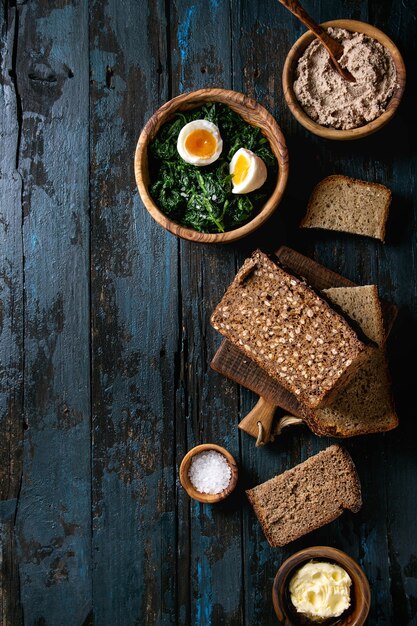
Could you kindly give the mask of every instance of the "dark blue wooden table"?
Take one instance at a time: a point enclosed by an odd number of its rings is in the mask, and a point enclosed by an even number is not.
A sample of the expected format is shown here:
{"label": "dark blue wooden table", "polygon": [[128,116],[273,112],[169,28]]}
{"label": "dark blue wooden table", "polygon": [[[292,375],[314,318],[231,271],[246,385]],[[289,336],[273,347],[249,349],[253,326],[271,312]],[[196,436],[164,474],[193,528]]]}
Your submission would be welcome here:
{"label": "dark blue wooden table", "polygon": [[[274,0],[3,0],[0,5],[1,51],[0,106],[0,429],[0,625],[74,626],[227,625],[263,626],[276,623],[270,599],[273,576],[283,559],[304,546],[323,544],[340,547],[359,561],[370,579],[373,599],[369,625],[417,625],[416,453],[415,422],[416,294],[416,18],[417,0],[366,0],[305,1],[306,8],[320,20],[342,17],[365,20],[384,30],[403,51],[408,71],[408,87],[397,117],[381,132],[364,140],[341,144],[309,135],[290,115],[283,97],[280,74],[287,51],[304,29]],[[253,439],[238,431],[237,422],[253,407],[255,396],[215,374],[208,365],[221,339],[209,325],[209,316],[244,257],[257,245],[270,251],[285,242],[359,283],[377,282],[381,296],[399,305],[399,315],[390,340],[390,360],[400,427],[389,434],[347,440],[363,484],[364,506],[358,515],[348,515],[280,551],[269,547],[242,491],[329,445],[302,428],[287,431],[275,444],[256,450]],[[226,247],[192,244],[176,239],[157,225],[142,206],[135,187],[132,157],[143,122],[170,96],[205,85],[240,89],[262,103],[277,118],[288,140],[291,173],[285,199],[273,219],[253,237]],[[314,183],[333,172],[388,184],[394,193],[386,243],[335,233],[301,233],[296,227]],[[238,492],[224,503],[210,508],[189,500],[178,481],[178,465],[189,447],[210,440],[226,446],[238,460],[241,477]]]}

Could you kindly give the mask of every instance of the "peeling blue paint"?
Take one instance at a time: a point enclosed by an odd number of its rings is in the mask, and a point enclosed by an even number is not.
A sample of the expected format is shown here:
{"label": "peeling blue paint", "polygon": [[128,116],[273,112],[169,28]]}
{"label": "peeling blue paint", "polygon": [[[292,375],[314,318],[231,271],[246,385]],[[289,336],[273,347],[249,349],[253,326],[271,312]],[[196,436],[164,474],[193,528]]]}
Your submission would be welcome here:
{"label": "peeling blue paint", "polygon": [[34,249],[39,245],[39,241],[36,232],[33,231],[30,236],[30,239],[32,251],[36,250]]}
{"label": "peeling blue paint", "polygon": [[210,4],[211,8],[216,13],[222,4],[223,0],[210,0]]}
{"label": "peeling blue paint", "polygon": [[177,40],[180,53],[181,69],[180,82],[180,92],[184,92],[184,70],[189,47],[189,39],[194,15],[196,12],[196,6],[191,6],[186,11],[183,21],[179,24],[177,34]]}
{"label": "peeling blue paint", "polygon": [[211,570],[208,565],[207,561],[204,557],[204,564],[202,565],[199,559],[197,563],[197,576],[199,595],[196,604],[196,619],[195,623],[201,626],[211,626],[212,621],[211,618]]}

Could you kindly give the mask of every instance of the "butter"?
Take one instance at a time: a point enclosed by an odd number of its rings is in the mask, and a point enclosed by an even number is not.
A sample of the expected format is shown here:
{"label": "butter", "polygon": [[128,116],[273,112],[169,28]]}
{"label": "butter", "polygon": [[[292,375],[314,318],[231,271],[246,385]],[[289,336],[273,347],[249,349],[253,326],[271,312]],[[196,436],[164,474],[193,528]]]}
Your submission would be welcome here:
{"label": "butter", "polygon": [[347,572],[339,566],[328,562],[311,561],[299,569],[292,578],[289,585],[291,600],[297,611],[312,621],[320,622],[329,618],[338,617],[350,606],[350,589],[352,581]]}

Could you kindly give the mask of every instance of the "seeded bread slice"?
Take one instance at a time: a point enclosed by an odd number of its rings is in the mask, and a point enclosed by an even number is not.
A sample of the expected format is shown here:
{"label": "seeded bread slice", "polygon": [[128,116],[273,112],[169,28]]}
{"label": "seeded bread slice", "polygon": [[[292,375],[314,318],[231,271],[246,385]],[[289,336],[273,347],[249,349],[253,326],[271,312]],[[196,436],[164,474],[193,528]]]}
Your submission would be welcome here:
{"label": "seeded bread slice", "polygon": [[277,382],[294,394],[299,402],[309,409],[325,406],[348,381],[354,373],[369,357],[372,350],[357,334],[348,321],[303,281],[288,272],[265,254],[258,250],[243,265],[211,317],[211,324],[260,366]]}
{"label": "seeded bread slice", "polygon": [[326,178],[317,184],[312,193],[309,200],[306,214],[299,226],[306,228],[314,228],[340,231],[377,238],[384,241],[385,237],[385,228],[392,196],[391,191],[383,185],[359,180],[340,175],[334,175]]}
{"label": "seeded bread slice", "polygon": [[325,289],[328,297],[359,323],[366,334],[380,346],[365,364],[357,371],[348,384],[338,395],[331,405],[311,412],[306,419],[310,427],[316,434],[339,437],[347,437],[392,430],[399,425],[391,392],[391,384],[388,365],[384,347],[386,337],[380,303],[376,285],[357,287]]}
{"label": "seeded bread slice", "polygon": [[335,520],[347,509],[357,513],[362,506],[361,487],[355,466],[348,452],[339,445],[333,445],[291,469],[246,492],[269,543],[273,547],[283,546],[296,539]]}

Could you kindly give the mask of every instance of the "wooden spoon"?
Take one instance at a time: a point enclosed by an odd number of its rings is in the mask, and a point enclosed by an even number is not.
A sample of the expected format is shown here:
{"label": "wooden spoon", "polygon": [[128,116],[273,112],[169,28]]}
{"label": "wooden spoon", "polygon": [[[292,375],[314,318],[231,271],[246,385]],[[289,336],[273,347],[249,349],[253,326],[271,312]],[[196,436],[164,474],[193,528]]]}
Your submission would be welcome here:
{"label": "wooden spoon", "polygon": [[299,0],[279,0],[279,2],[298,18],[307,28],[312,31],[321,42],[328,52],[333,66],[342,78],[350,82],[356,82],[356,80],[348,70],[340,66],[339,61],[344,52],[343,46],[329,35],[326,31],[310,17],[298,1]]}

